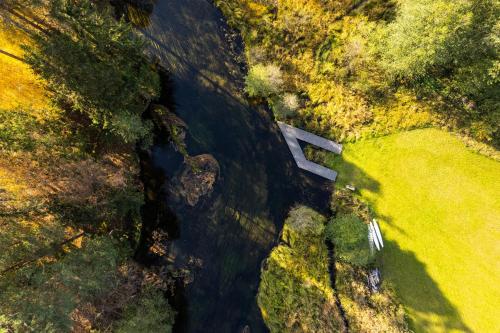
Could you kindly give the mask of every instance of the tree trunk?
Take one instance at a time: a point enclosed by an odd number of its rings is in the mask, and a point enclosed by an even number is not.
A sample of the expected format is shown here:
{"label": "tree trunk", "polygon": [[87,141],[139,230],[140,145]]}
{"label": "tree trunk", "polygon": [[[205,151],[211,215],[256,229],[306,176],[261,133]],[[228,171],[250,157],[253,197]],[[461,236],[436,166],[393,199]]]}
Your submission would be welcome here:
{"label": "tree trunk", "polygon": [[[31,259],[22,261],[15,264],[5,269],[0,272],[0,276],[1,276],[11,271],[19,269],[44,257],[48,256],[50,254],[43,254]],[[73,241],[81,237],[86,233],[82,232],[78,234],[68,239],[67,239],[60,243],[55,245],[54,247],[56,248],[54,252],[61,250],[64,245]]]}

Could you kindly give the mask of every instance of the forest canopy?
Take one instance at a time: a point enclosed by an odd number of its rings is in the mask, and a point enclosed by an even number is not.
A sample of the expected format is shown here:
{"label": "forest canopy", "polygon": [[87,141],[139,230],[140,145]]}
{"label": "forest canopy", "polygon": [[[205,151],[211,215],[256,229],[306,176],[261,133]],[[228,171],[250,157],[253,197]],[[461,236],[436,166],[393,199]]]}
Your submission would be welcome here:
{"label": "forest canopy", "polygon": [[[139,208],[145,203],[139,176],[138,158],[134,150],[137,143],[151,144],[151,124],[143,120],[143,112],[160,91],[158,72],[144,55],[145,42],[135,34],[131,25],[123,20],[117,20],[109,4],[84,0],[27,1],[9,0],[0,3],[0,24],[1,48],[11,55],[1,55],[2,74],[0,87],[17,85],[17,89],[6,89],[0,96],[0,332],[32,332],[111,331],[131,332],[149,330],[168,331],[172,328],[174,313],[164,298],[169,281],[166,274],[139,265],[131,258],[138,246],[142,222]],[[3,64],[8,64],[9,71],[4,71]],[[140,312],[147,309],[147,317]]]}

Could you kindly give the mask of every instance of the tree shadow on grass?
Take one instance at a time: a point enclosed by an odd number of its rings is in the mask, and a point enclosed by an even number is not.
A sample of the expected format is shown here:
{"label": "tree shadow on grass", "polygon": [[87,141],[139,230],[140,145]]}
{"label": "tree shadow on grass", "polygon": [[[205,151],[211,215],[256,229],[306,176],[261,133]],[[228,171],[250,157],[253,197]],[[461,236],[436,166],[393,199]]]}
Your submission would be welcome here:
{"label": "tree shadow on grass", "polygon": [[[418,332],[458,330],[464,332],[473,332],[463,321],[455,306],[445,296],[437,284],[428,273],[426,265],[417,258],[413,252],[401,249],[396,242],[385,240],[385,247],[379,260],[382,267],[382,274],[393,283],[402,302],[412,315],[412,327]],[[381,189],[381,184],[351,162],[346,161],[343,157],[334,154],[314,152],[312,159],[340,173],[336,183],[337,188],[344,187],[347,183],[355,186],[357,190],[367,190],[373,193],[379,193]],[[408,234],[397,225],[391,217],[375,213],[378,217],[383,219],[393,229],[404,235]],[[364,198],[363,199],[367,204],[373,207],[373,203]],[[440,319],[432,318],[436,316]]]}
{"label": "tree shadow on grass", "polygon": [[[413,252],[401,249],[396,242],[385,240],[385,246],[379,260],[382,267],[382,276],[393,284],[402,303],[411,314],[411,327],[417,332],[443,331],[458,330],[464,332],[473,332],[463,321],[455,306],[450,303],[437,284],[428,273],[426,265],[417,258]],[[438,322],[429,320],[431,316],[439,316]]]}
{"label": "tree shadow on grass", "polygon": [[[321,156],[311,156],[319,163],[338,172],[338,177],[335,185],[337,189],[343,188],[348,184],[355,186],[357,194],[361,190],[367,190],[373,193],[381,193],[380,183],[354,164],[345,160],[342,155],[338,155],[330,153],[325,153]],[[406,231],[395,224],[394,220],[391,216],[383,215],[378,212],[376,214],[377,218],[381,219],[401,234],[407,236]],[[363,196],[363,200],[369,207],[373,208],[375,203]]]}

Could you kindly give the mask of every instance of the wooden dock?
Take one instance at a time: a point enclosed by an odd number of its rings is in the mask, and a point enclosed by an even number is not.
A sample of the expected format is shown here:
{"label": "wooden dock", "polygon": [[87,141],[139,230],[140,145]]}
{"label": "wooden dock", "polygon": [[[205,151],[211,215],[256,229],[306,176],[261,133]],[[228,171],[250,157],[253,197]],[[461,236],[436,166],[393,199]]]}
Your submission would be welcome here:
{"label": "wooden dock", "polygon": [[334,153],[341,154],[342,150],[342,145],[297,128],[293,127],[282,122],[278,122],[278,125],[299,168],[303,169],[330,180],[335,181],[337,176],[337,172],[313,162],[307,160],[299,144],[298,140],[306,142]]}

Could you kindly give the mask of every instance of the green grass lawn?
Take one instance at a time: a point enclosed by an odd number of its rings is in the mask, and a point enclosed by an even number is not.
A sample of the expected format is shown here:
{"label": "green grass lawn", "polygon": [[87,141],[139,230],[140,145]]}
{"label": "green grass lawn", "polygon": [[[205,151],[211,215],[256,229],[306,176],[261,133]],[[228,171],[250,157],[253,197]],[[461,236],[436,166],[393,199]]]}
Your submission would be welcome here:
{"label": "green grass lawn", "polygon": [[500,227],[500,163],[469,151],[460,140],[448,133],[435,129],[424,129],[346,145],[342,162],[333,158],[326,163],[339,172],[338,185],[352,183],[358,187],[363,198],[369,202],[379,219],[386,245],[380,257],[383,278],[393,283],[410,316],[414,330],[418,332],[451,332],[455,331],[500,332],[500,257],[499,253]]}

